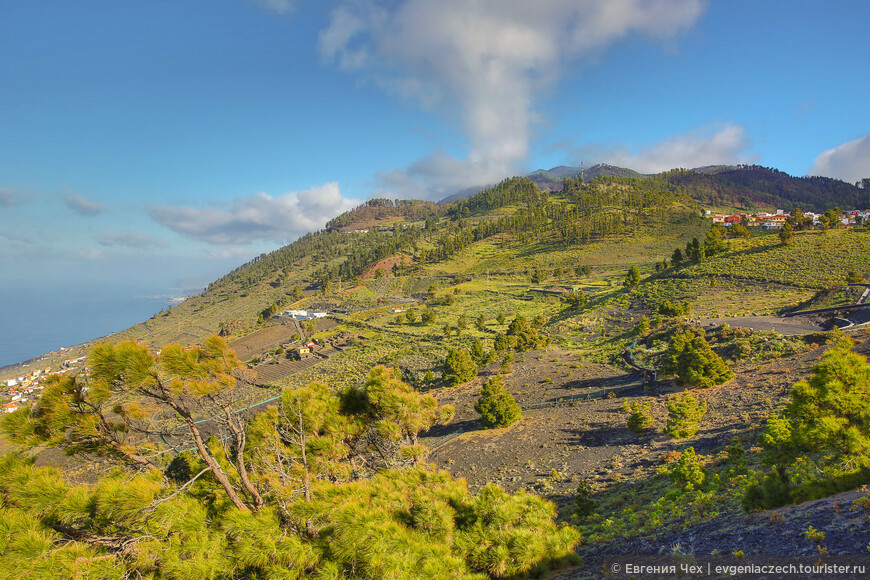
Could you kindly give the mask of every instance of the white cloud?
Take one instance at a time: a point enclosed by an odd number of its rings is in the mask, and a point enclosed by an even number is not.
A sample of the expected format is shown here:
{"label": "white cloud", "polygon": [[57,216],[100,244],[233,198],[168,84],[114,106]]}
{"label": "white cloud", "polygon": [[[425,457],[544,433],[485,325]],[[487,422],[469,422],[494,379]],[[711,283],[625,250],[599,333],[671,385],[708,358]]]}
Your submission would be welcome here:
{"label": "white cloud", "polygon": [[275,197],[262,193],[233,200],[230,209],[176,207],[164,205],[149,207],[148,212],[152,219],[182,235],[214,244],[245,244],[255,240],[268,240],[284,243],[292,240],[305,233],[322,228],[329,219],[359,204],[358,200],[348,199],[342,196],[337,183],[332,182],[320,186]]}
{"label": "white cloud", "polygon": [[4,188],[0,188],[0,207],[9,207],[19,205],[29,201],[32,195],[10,189]]}
{"label": "white cloud", "polygon": [[86,260],[91,261],[95,261],[102,260],[105,258],[101,251],[94,249],[85,249],[77,251],[78,256]]}
{"label": "white cloud", "polygon": [[290,13],[294,11],[298,3],[298,0],[255,0],[255,2],[269,10],[282,14]]}
{"label": "white cloud", "polygon": [[247,261],[258,255],[259,252],[253,251],[250,247],[244,246],[214,246],[208,248],[205,253],[205,255],[211,258],[240,260]]}
{"label": "white cloud", "polygon": [[63,196],[63,200],[66,206],[81,215],[86,216],[95,216],[103,212],[105,208],[102,204],[95,202],[77,194],[70,193]]}
{"label": "white cloud", "polygon": [[745,128],[739,125],[730,124],[720,128],[708,127],[693,130],[685,134],[675,136],[654,145],[634,151],[625,146],[609,147],[597,145],[590,145],[575,149],[571,156],[579,163],[581,159],[588,165],[595,163],[606,163],[632,169],[642,173],[656,173],[676,168],[694,168],[708,165],[749,163],[758,160],[755,156],[746,154],[750,144],[745,132]]}
{"label": "white cloud", "polygon": [[32,245],[35,243],[31,237],[24,234],[15,233],[8,231],[0,231],[0,236],[16,244]]}
{"label": "white cloud", "polygon": [[822,153],[817,157],[813,166],[809,171],[808,175],[817,175],[835,178],[854,183],[864,178],[870,178],[870,133],[862,137],[845,143]]}
{"label": "white cloud", "polygon": [[99,244],[107,247],[114,246],[123,246],[136,249],[148,250],[154,248],[166,248],[168,245],[165,241],[142,234],[130,231],[125,232],[111,232],[103,235],[97,240]]}
{"label": "white cloud", "polygon": [[535,104],[541,93],[556,83],[568,62],[593,58],[613,43],[631,34],[643,34],[664,39],[692,26],[704,8],[702,0],[524,0],[407,0],[401,1],[345,0],[332,13],[330,26],[320,33],[319,48],[322,55],[347,70],[360,70],[401,96],[416,99],[422,106],[456,114],[465,128],[470,148],[466,159],[451,158],[440,153],[422,160],[407,169],[393,171],[380,175],[384,188],[406,196],[400,185],[416,191],[429,189],[429,198],[438,198],[446,187],[466,187],[495,181],[513,173],[529,154],[529,145],[537,119]]}

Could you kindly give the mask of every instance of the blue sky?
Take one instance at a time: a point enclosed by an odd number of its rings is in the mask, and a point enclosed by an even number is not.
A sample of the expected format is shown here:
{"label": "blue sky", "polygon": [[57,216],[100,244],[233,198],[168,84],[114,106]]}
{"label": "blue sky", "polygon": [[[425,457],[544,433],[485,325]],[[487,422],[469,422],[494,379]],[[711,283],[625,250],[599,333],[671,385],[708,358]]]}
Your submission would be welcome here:
{"label": "blue sky", "polygon": [[606,162],[648,172],[718,163],[757,162],[795,175],[822,174],[853,181],[870,175],[870,47],[866,34],[870,5],[867,1],[539,0],[337,0],[150,0],[0,1],[0,262],[7,285],[120,284],[156,291],[201,286],[257,254],[275,249],[367,198],[377,196],[440,199],[454,191],[561,164]]}

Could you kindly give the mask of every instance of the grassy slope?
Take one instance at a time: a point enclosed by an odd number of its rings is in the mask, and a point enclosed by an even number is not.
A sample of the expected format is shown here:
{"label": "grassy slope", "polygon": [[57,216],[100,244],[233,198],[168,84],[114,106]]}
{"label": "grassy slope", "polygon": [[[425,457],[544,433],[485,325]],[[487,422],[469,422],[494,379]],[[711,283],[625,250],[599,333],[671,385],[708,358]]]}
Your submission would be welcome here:
{"label": "grassy slope", "polygon": [[[731,240],[729,250],[702,263],[655,274],[651,266],[705,230],[708,224],[697,219],[679,219],[673,223],[609,241],[564,248],[546,234],[521,244],[517,235],[501,234],[475,243],[447,261],[422,265],[406,276],[365,279],[359,286],[318,297],[311,289],[295,306],[303,307],[315,301],[344,302],[356,311],[320,338],[344,331],[359,337],[354,346],[324,362],[278,381],[277,386],[298,386],[317,380],[338,388],[357,384],[375,363],[401,367],[404,378],[421,389],[439,389],[440,363],[449,348],[467,347],[480,338],[488,350],[496,333],[505,331],[507,324],[497,324],[496,316],[548,317],[546,328],[554,343],[549,351],[519,355],[510,387],[534,396],[536,383],[544,383],[561,368],[566,378],[546,400],[570,395],[579,383],[590,394],[611,390],[614,396],[601,409],[578,402],[577,413],[591,418],[580,420],[542,410],[530,411],[515,439],[507,431],[479,432],[470,413],[467,422],[476,448],[494,444],[509,451],[521,444],[533,444],[535,490],[559,502],[567,519],[577,481],[592,472],[598,513],[585,523],[586,551],[614,541],[630,542],[643,538],[653,542],[659,533],[703,525],[737,513],[740,494],[759,472],[759,455],[754,447],[768,411],[781,406],[791,384],[805,375],[816,355],[801,339],[783,339],[771,333],[757,333],[747,338],[750,353],[735,361],[730,351],[734,336],[718,336],[713,345],[739,371],[734,383],[703,393],[711,399],[711,411],[696,439],[674,442],[660,433],[666,411],[661,397],[651,397],[657,428],[628,445],[621,402],[669,392],[647,393],[617,360],[621,350],[635,339],[634,325],[664,300],[691,302],[694,316],[767,314],[808,301],[817,291],[842,282],[849,269],[864,270],[870,262],[870,234],[851,231],[797,233],[792,246],[782,246],[775,235],[762,235],[746,240]],[[217,330],[219,323],[242,320],[235,333],[249,332],[257,313],[295,286],[307,286],[316,264],[302,263],[285,278],[273,277],[241,292],[229,286],[185,302],[166,314],[121,333],[159,343],[170,340],[194,341]],[[667,452],[684,450],[695,444],[708,466],[725,483],[710,492],[673,494],[669,477],[657,471],[659,458]],[[564,417],[566,424],[551,425],[562,438],[565,432],[577,433],[560,454],[600,449],[606,463],[571,464],[572,473],[543,473],[540,467],[552,441],[535,439],[535,427],[553,423],[555,417]],[[532,269],[575,268],[579,264],[592,266],[592,276],[578,279],[573,273],[549,279],[543,285],[589,285],[589,307],[581,312],[569,310],[557,297],[530,293]],[[423,292],[436,285],[435,324],[400,322],[378,298],[405,298]],[[520,465],[472,471],[460,444],[455,452],[440,452],[443,465],[474,480],[498,480],[509,489],[529,482],[512,480]],[[724,458],[724,445],[736,434],[747,449],[748,473],[731,473]],[[654,329],[638,344],[638,359],[653,364],[666,346],[666,335]],[[633,290],[620,284],[629,265],[639,265],[646,278]],[[455,328],[464,313],[469,327],[458,335]],[[471,401],[481,380],[465,388]],[[486,330],[475,329],[475,321],[482,313]],[[436,375],[434,384],[423,381],[427,370]],[[458,284],[443,276],[460,275],[464,278]],[[623,386],[610,390],[607,380]]]}

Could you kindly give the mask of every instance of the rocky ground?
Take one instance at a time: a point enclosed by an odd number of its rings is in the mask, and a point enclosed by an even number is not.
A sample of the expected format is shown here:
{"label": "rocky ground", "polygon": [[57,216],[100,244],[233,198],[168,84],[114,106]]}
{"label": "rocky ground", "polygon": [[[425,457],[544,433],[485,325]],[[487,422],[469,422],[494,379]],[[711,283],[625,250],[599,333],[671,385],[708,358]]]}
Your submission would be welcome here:
{"label": "rocky ground", "polygon": [[[578,482],[588,478],[598,496],[624,491],[656,473],[664,455],[692,445],[700,455],[716,456],[737,436],[752,445],[771,410],[782,407],[793,383],[809,375],[812,366],[822,357],[824,346],[814,346],[804,353],[767,362],[732,365],[736,378],[721,386],[695,392],[709,403],[699,434],[687,440],[675,440],[661,432],[667,413],[665,402],[669,395],[680,390],[667,380],[645,389],[639,376],[624,369],[597,363],[581,363],[573,352],[557,349],[525,354],[504,381],[524,410],[522,421],[506,429],[484,430],[473,407],[486,376],[457,388],[432,391],[441,403],[455,404],[457,411],[453,423],[430,432],[427,441],[434,447],[430,459],[439,466],[467,479],[472,489],[494,481],[511,491],[528,488],[556,502],[562,514],[569,514]],[[600,578],[600,567],[608,556],[624,554],[672,554],[819,555],[822,549],[831,555],[857,554],[870,556],[870,511],[852,502],[867,493],[854,491],[827,499],[749,515],[736,508],[721,509],[717,518],[692,525],[681,525],[678,531],[664,529],[660,535],[599,544],[582,543],[578,549],[585,566],[558,574],[559,578]],[[657,423],[645,436],[628,432],[623,402],[648,397]],[[809,540],[805,534],[810,525],[825,535],[822,542]],[[870,345],[859,343],[855,350],[866,353]]]}
{"label": "rocky ground", "polygon": [[[473,407],[487,374],[470,383],[456,388],[443,388],[431,392],[440,402],[455,405],[457,414],[451,424],[432,430],[424,440],[435,448],[430,457],[437,465],[467,479],[472,489],[492,480],[510,490],[529,487],[557,502],[572,498],[580,479],[590,479],[600,487],[642,477],[656,467],[662,454],[687,446],[687,441],[674,440],[661,432],[667,413],[665,402],[669,395],[682,390],[665,380],[645,389],[640,375],[624,369],[596,363],[579,363],[576,354],[564,350],[552,349],[538,353],[526,353],[522,361],[514,364],[514,371],[504,377],[507,388],[523,408],[524,420],[506,429],[484,430]],[[708,401],[708,410],[699,433],[689,441],[700,454],[722,450],[734,437],[762,425],[771,410],[780,405],[793,382],[806,375],[821,353],[816,349],[799,355],[762,364],[748,364],[734,368],[737,377],[721,386],[697,392]],[[645,435],[637,435],[627,430],[623,403],[648,398],[657,425]]]}

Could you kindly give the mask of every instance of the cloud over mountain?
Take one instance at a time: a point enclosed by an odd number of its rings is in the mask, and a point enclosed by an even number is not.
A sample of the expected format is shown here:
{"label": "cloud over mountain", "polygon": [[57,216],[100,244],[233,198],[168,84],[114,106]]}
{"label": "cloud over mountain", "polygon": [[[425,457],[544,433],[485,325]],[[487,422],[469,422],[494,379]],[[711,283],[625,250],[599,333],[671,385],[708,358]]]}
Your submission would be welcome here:
{"label": "cloud over mountain", "polygon": [[625,146],[610,147],[598,145],[588,145],[574,149],[571,154],[572,158],[585,161],[590,164],[601,162],[633,169],[642,173],[656,173],[675,168],[691,168],[717,164],[734,164],[754,162],[757,158],[747,153],[750,143],[744,127],[732,123],[720,128],[708,127],[696,129],[684,134],[674,136],[656,144],[634,151]]}
{"label": "cloud over mountain", "polygon": [[864,178],[870,178],[870,132],[862,137],[845,143],[822,153],[817,157],[813,166],[809,171],[808,175],[818,175],[841,179],[853,183]]}
{"label": "cloud over mountain", "polygon": [[463,0],[406,0],[401,2],[345,0],[332,12],[330,24],[319,36],[320,54],[345,70],[358,72],[396,94],[460,120],[470,147],[464,160],[438,152],[407,167],[378,175],[384,191],[438,198],[447,188],[489,183],[512,173],[526,159],[538,116],[536,105],[542,94],[558,81],[568,63],[588,61],[617,41],[633,33],[666,39],[692,26],[703,10],[702,0],[538,0],[483,0],[471,3]]}
{"label": "cloud over mountain", "polygon": [[180,234],[212,244],[244,244],[257,240],[268,240],[283,243],[290,241],[307,232],[319,229],[331,218],[357,205],[360,201],[343,198],[337,183],[332,182],[305,190],[286,193],[276,197],[261,193],[233,200],[229,209],[179,207],[161,205],[148,208],[148,213],[152,219]]}

